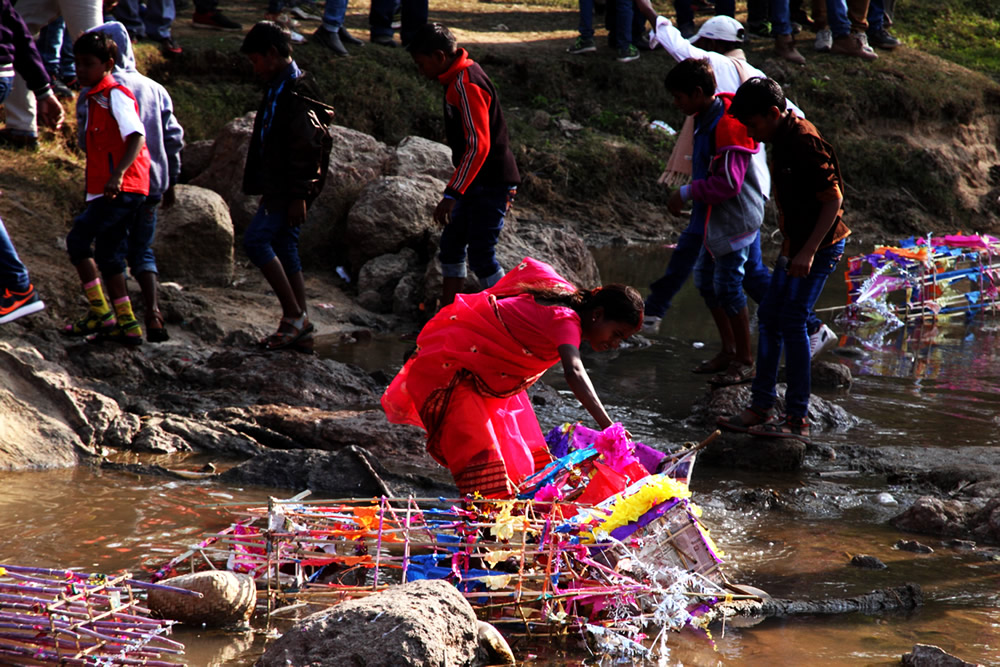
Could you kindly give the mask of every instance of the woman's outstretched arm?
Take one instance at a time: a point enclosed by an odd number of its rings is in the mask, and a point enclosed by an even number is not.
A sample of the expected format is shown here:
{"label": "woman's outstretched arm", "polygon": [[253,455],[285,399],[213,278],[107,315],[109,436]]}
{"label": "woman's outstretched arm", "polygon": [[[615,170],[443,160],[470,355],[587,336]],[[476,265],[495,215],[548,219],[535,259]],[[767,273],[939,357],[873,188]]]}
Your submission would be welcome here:
{"label": "woman's outstretched arm", "polygon": [[613,423],[596,393],[582,361],[578,347],[570,344],[563,344],[558,347],[563,366],[565,379],[573,392],[582,405],[592,416],[601,430],[607,429]]}

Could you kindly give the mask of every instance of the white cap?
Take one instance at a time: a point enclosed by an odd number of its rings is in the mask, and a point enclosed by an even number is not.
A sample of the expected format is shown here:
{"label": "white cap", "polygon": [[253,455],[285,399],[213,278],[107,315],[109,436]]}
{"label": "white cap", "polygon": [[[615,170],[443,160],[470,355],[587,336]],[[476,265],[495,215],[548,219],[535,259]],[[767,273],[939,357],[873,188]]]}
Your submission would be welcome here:
{"label": "white cap", "polygon": [[745,38],[745,31],[741,23],[731,17],[723,15],[718,15],[709,19],[703,24],[695,35],[688,40],[692,43],[696,43],[699,39],[706,38],[729,42],[744,42]]}

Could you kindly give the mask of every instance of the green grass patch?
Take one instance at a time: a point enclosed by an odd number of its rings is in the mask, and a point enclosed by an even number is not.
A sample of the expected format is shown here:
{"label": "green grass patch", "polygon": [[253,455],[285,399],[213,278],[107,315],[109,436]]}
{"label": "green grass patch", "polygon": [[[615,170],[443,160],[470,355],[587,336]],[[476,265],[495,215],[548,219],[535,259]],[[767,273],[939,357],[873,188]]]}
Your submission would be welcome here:
{"label": "green grass patch", "polygon": [[953,0],[943,3],[936,0],[911,0],[897,9],[896,28],[908,45],[988,75],[996,81],[1000,81],[1000,4],[994,0]]}

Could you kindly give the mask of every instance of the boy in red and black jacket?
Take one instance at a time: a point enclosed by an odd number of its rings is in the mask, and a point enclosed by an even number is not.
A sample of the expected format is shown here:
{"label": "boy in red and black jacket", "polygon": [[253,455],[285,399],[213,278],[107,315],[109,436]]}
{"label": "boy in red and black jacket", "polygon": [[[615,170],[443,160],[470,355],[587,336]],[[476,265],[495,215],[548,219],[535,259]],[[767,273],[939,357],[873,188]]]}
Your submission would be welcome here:
{"label": "boy in red and black jacket", "polygon": [[414,36],[408,48],[421,73],[445,86],[445,120],[447,140],[452,150],[455,170],[434,213],[434,220],[443,227],[439,255],[442,266],[443,282],[442,306],[450,304],[463,285],[467,274],[465,256],[485,289],[493,285],[505,274],[495,258],[495,246],[520,179],[496,89],[481,67],[470,58],[466,50],[458,47],[453,34],[444,25],[433,23],[422,26]]}

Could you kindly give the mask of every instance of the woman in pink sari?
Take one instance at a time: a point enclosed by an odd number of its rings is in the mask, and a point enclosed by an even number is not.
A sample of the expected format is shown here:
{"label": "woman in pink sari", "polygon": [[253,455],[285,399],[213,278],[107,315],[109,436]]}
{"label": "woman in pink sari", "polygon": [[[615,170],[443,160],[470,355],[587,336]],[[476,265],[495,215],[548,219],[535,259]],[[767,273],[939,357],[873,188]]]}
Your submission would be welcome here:
{"label": "woman in pink sari", "polygon": [[540,261],[527,258],[493,287],[477,294],[460,295],[430,320],[418,336],[417,349],[383,394],[382,405],[390,422],[412,424],[426,429],[428,453],[451,471],[460,492],[492,498],[512,497],[521,481],[551,460],[540,428],[525,390],[560,359],[570,388],[602,430],[613,423],[596,394],[580,358],[579,345],[585,339],[597,351],[612,349],[641,328],[644,302],[636,289],[614,284],[593,290],[579,290]]}

